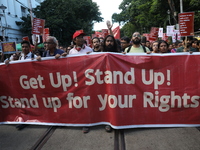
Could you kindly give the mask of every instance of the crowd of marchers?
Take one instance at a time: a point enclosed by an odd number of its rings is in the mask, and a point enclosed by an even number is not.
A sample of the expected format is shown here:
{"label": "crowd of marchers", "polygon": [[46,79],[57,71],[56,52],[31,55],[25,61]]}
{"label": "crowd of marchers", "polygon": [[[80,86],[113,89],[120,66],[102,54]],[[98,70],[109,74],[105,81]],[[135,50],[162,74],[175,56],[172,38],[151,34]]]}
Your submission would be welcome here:
{"label": "crowd of marchers", "polygon": [[[53,36],[48,36],[43,44],[44,46],[41,48],[37,49],[38,41],[37,37],[34,43],[34,50],[31,49],[31,45],[29,41],[21,41],[22,52],[17,52],[13,54],[7,59],[1,59],[1,63],[2,62],[8,65],[12,61],[32,59],[35,59],[41,62],[44,57],[55,57],[57,60],[61,57],[66,57],[67,55],[82,54],[88,54],[94,52],[104,52],[121,53],[125,54],[130,53],[147,53],[145,54],[160,53],[160,54],[167,53],[190,52],[190,53],[195,52],[200,52],[200,41],[192,36],[183,37],[182,40],[171,44],[163,40],[160,40],[152,42],[146,41],[144,36],[143,36],[138,32],[133,33],[131,38],[125,36],[120,39],[115,39],[112,30],[112,25],[107,24],[109,33],[105,38],[99,37],[95,37],[91,39],[92,46],[89,47],[84,39],[85,34],[83,30],[76,31],[73,35],[72,44],[67,47],[63,48],[63,46],[59,46],[57,39]],[[107,132],[111,132],[112,128],[108,125],[104,127]],[[89,132],[89,128],[84,126],[83,131],[85,133]]]}
{"label": "crowd of marchers", "polygon": [[19,60],[32,59],[42,60],[42,57],[52,57],[59,58],[62,56],[64,57],[68,55],[79,54],[88,54],[92,52],[113,52],[126,54],[127,53],[145,53],[149,54],[154,53],[164,53],[193,52],[200,52],[200,41],[192,36],[183,37],[182,40],[171,44],[163,40],[160,40],[152,42],[146,41],[144,36],[143,36],[138,32],[133,33],[131,38],[125,36],[120,39],[115,39],[111,30],[108,35],[104,38],[100,37],[95,37],[91,39],[92,47],[87,46],[87,44],[83,37],[84,37],[85,33],[81,30],[77,30],[73,35],[72,44],[67,47],[59,46],[58,42],[56,38],[52,36],[48,36],[46,40],[43,44],[44,46],[38,49],[37,46],[37,37],[34,44],[35,46],[34,50],[31,49],[31,45],[29,41],[21,41],[22,52],[17,52],[13,54],[8,58],[4,60],[2,56],[1,62],[8,64],[11,61]]}

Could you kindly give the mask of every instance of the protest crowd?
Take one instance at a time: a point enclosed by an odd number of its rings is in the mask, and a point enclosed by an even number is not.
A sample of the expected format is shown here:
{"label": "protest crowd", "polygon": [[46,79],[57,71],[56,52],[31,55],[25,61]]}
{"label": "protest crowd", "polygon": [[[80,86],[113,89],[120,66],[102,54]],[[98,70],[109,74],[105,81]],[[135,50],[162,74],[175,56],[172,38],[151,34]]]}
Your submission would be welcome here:
{"label": "protest crowd", "polygon": [[[11,62],[20,60],[35,59],[39,61],[42,61],[44,57],[54,57],[58,59],[62,57],[66,57],[69,55],[85,54],[105,52],[120,53],[125,55],[128,53],[145,53],[149,55],[156,53],[160,54],[171,53],[189,52],[191,53],[196,52],[200,52],[200,40],[199,40],[193,36],[188,36],[184,37],[180,40],[176,40],[175,42],[170,42],[158,38],[154,41],[149,41],[145,35],[142,35],[137,31],[133,33],[131,38],[125,36],[116,38],[112,30],[112,25],[108,21],[107,24],[108,30],[104,37],[102,36],[95,36],[91,39],[87,40],[84,39],[85,34],[83,30],[78,30],[74,32],[73,37],[71,44],[66,47],[59,45],[57,40],[55,36],[50,36],[46,37],[45,41],[43,41],[43,47],[38,48],[38,38],[36,38],[32,47],[28,40],[23,40],[21,43],[22,51],[10,54],[5,57],[2,52],[1,57],[1,63],[5,63],[7,66]],[[110,126],[105,126],[106,131],[109,132],[113,130]],[[83,131],[85,133],[89,132],[89,128],[84,126]],[[23,128],[22,125],[18,128]]]}
{"label": "protest crowd", "polygon": [[108,29],[101,34],[95,34],[91,39],[85,39],[86,35],[83,30],[78,30],[73,34],[73,38],[71,44],[66,47],[58,44],[56,37],[50,36],[46,37],[42,47],[38,48],[38,38],[35,38],[32,45],[29,40],[26,39],[21,42],[22,51],[17,51],[13,55],[13,51],[11,54],[4,56],[3,51],[1,54],[1,62],[7,64],[11,61],[29,59],[33,59],[42,60],[42,57],[50,57],[55,56],[55,58],[59,58],[60,56],[64,57],[68,55],[79,54],[88,54],[92,52],[114,52],[126,54],[127,53],[145,53],[149,54],[154,53],[168,53],[191,52],[199,52],[200,40],[199,40],[193,36],[185,36],[180,39],[176,39],[175,42],[167,39],[163,40],[163,39],[157,37],[154,41],[149,41],[144,33],[142,36],[138,31],[133,33],[131,38],[126,36],[122,37],[118,37],[114,36],[114,34],[112,30],[112,26],[108,20],[107,25]]}

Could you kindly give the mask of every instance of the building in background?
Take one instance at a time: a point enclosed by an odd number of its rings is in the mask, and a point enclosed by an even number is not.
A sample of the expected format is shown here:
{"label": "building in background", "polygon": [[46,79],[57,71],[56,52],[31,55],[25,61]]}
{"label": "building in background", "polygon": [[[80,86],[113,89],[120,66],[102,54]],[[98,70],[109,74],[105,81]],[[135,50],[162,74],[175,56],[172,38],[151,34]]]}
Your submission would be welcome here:
{"label": "building in background", "polygon": [[42,2],[45,0],[0,0],[0,41],[3,42],[14,42],[18,43],[22,41],[22,37],[27,35],[23,35],[20,31],[20,27],[15,23],[22,21],[21,18],[23,16],[27,17],[26,16],[31,13],[30,12],[29,10],[32,8],[34,8]]}

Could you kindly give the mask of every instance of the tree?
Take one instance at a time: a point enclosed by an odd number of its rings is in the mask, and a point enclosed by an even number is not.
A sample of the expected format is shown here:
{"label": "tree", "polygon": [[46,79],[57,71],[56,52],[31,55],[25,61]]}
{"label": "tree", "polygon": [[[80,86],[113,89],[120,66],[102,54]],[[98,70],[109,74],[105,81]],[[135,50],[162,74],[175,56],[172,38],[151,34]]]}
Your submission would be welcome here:
{"label": "tree", "polygon": [[21,17],[21,20],[23,21],[17,21],[16,23],[19,27],[20,25],[20,31],[26,36],[31,37],[31,33],[32,29],[31,24],[31,19],[30,15],[27,15],[27,17],[23,17],[25,16]]}
{"label": "tree", "polygon": [[[130,30],[130,28],[136,29],[133,31],[138,31],[142,33],[150,31],[151,27],[164,27],[164,29],[171,23],[172,25],[177,23],[178,19],[178,15],[177,15],[180,9],[180,0],[165,0],[167,1],[159,0],[123,0],[119,7],[122,11],[118,14],[113,14],[113,22],[119,22],[124,24],[121,35],[123,36],[124,33],[131,35],[133,33],[128,33]],[[183,7],[184,12],[188,12],[192,11],[195,12],[195,20],[194,22],[195,26],[194,28],[196,32],[199,28],[200,22],[200,12],[198,11],[198,7],[200,3],[199,1],[195,0],[183,0]],[[168,16],[167,11],[170,10],[170,17]]]}
{"label": "tree", "polygon": [[65,45],[69,45],[72,40],[72,36],[75,31],[78,30],[83,29],[85,33],[89,35],[90,34],[92,33],[93,23],[102,21],[102,18],[100,17],[101,13],[100,14],[99,9],[96,3],[92,2],[92,0],[45,0],[38,6],[34,9],[33,8],[33,12],[36,18],[44,19],[45,21],[45,27],[50,29],[50,35],[55,36],[58,40],[60,44]]}

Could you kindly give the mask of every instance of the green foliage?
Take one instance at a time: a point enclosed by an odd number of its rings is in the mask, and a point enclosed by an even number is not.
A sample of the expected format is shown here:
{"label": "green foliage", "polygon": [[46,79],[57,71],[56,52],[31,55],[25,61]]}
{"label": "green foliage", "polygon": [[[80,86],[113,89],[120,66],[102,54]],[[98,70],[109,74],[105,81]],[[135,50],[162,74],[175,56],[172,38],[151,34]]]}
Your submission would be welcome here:
{"label": "green foliage", "polygon": [[27,17],[22,17],[21,20],[23,21],[19,22],[16,22],[16,24],[20,26],[20,31],[26,36],[32,37],[31,36],[32,29],[31,22],[31,18],[29,14]]}
{"label": "green foliage", "polygon": [[[166,1],[160,0],[123,0],[119,7],[122,11],[118,14],[113,14],[112,19],[113,17],[113,22],[117,22],[122,24],[126,24],[122,27],[121,35],[127,35],[127,36],[131,35],[134,31],[138,31],[142,33],[145,33],[150,31],[151,27],[162,27],[165,29],[167,25],[172,24],[172,25],[177,23],[179,10],[180,10],[180,0],[164,0]],[[200,14],[198,6],[200,5],[200,2],[197,0],[183,0],[183,12],[195,12],[195,23],[194,21],[195,26],[194,27],[196,32],[199,28],[200,24]],[[170,8],[169,1],[174,9],[172,12],[171,6]],[[170,10],[170,16],[167,14],[167,10]],[[175,17],[173,11],[177,14]],[[130,28],[134,29],[135,30],[130,30]],[[131,33],[128,32],[133,32]],[[169,20],[170,17],[170,21]]]}
{"label": "green foliage", "polygon": [[72,40],[72,36],[75,31],[78,30],[83,29],[86,34],[90,35],[92,33],[93,23],[102,21],[102,18],[100,17],[101,13],[100,14],[99,9],[96,3],[92,2],[92,0],[46,0],[41,3],[41,5],[36,7],[33,11],[36,17],[37,18],[44,19],[45,21],[45,28],[49,28],[50,30],[50,35],[55,36],[58,40],[60,44],[65,45],[69,45]]}

